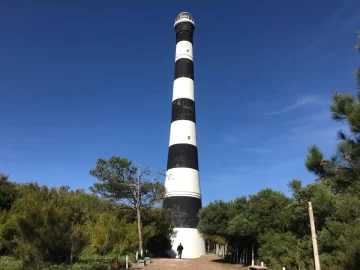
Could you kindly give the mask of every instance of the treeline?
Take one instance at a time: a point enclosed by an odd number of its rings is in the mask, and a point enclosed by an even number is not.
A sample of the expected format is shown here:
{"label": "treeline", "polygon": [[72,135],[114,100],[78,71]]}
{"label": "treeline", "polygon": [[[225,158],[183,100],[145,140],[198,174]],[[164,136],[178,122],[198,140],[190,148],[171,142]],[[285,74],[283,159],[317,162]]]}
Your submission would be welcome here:
{"label": "treeline", "polygon": [[[248,197],[240,197],[230,202],[216,201],[201,210],[200,217],[199,230],[210,243],[228,244],[230,249],[243,251],[247,250],[247,262],[251,263],[251,247],[254,246],[255,258],[259,261],[264,261],[273,269],[282,269],[283,265],[287,269],[314,269],[314,263],[308,212],[308,201],[312,202],[314,213],[322,269],[332,270],[347,269],[360,269],[360,91],[355,95],[334,93],[330,107],[331,117],[336,121],[345,121],[348,125],[349,133],[342,131],[338,132],[339,143],[333,156],[327,160],[316,145],[309,148],[305,164],[306,168],[316,176],[315,182],[303,187],[300,180],[293,180],[288,184],[292,192],[292,197],[288,198],[282,193],[266,189]],[[356,70],[357,84],[360,89],[360,67]],[[359,52],[360,45],[356,45]]]}
{"label": "treeline", "polygon": [[[9,256],[20,261],[19,269],[40,269],[50,264],[62,264],[79,263],[86,260],[88,268],[83,264],[79,269],[106,269],[112,257],[134,255],[139,249],[138,215],[131,206],[121,202],[126,196],[115,198],[103,198],[94,194],[90,194],[82,190],[71,190],[66,185],[59,188],[51,188],[34,183],[18,184],[9,180],[8,176],[0,175],[0,256]],[[154,196],[159,194],[151,194],[154,203],[147,205],[143,205],[139,201],[139,208],[141,212],[141,232],[142,246],[153,254],[161,255],[164,250],[168,250],[170,245],[171,225],[168,219],[163,218],[161,210],[155,202]],[[124,166],[117,171],[109,167],[102,171],[118,184],[118,192],[130,192],[137,187],[141,187],[141,194],[149,194],[149,190],[155,191],[150,187],[152,183],[143,181],[146,185],[133,186],[130,184],[136,180],[133,176],[137,175],[137,168],[131,166],[131,162],[124,159],[114,157],[109,160],[115,161],[114,167],[120,164]],[[110,188],[105,178],[105,182],[95,184],[93,190]],[[105,263],[94,267],[97,258],[108,258]],[[127,171],[127,179],[122,178],[120,174]],[[96,168],[92,172],[98,172],[99,166],[99,160]],[[154,181],[153,186],[159,187],[160,183]],[[16,269],[13,265],[8,269]],[[108,195],[112,194],[110,189]]]}

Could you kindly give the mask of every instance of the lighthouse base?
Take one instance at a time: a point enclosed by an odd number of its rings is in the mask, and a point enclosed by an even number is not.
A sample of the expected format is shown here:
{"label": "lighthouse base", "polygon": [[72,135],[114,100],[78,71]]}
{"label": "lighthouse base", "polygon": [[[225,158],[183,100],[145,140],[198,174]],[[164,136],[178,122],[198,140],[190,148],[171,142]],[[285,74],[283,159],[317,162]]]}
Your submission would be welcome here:
{"label": "lighthouse base", "polygon": [[182,258],[187,259],[198,258],[206,254],[205,240],[201,236],[197,229],[189,228],[174,228],[175,234],[172,239],[172,249],[167,252],[170,256],[174,258],[178,258],[177,249],[178,245],[181,243],[184,248],[182,254]]}

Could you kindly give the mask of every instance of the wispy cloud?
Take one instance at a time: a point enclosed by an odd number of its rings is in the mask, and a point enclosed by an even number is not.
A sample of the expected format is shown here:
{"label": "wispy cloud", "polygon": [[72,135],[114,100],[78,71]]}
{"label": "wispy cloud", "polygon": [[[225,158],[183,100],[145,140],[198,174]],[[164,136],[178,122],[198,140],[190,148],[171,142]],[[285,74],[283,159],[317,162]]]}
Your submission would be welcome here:
{"label": "wispy cloud", "polygon": [[[357,4],[358,0],[350,0],[346,1],[343,1],[341,5],[331,14],[330,14],[313,30],[317,33],[316,38],[308,41],[307,45],[305,45],[303,49],[297,51],[292,55],[295,57],[301,57],[305,54],[307,54],[313,50],[317,49],[322,47],[330,41],[326,38],[328,34],[333,32],[340,27],[351,29],[358,21],[359,16]],[[305,58],[303,59],[314,62],[314,59],[309,59]]]}
{"label": "wispy cloud", "polygon": [[311,145],[316,144],[327,145],[325,146],[335,145],[337,141],[337,131],[342,128],[339,126],[326,126],[318,129],[312,125],[307,125],[309,126],[305,126],[298,128],[294,128],[289,131],[288,140],[289,143],[298,143]]}
{"label": "wispy cloud", "polygon": [[255,154],[260,155],[267,154],[269,151],[269,149],[265,147],[259,147],[255,145],[251,147],[251,142],[242,138],[241,133],[240,131],[233,131],[232,133],[226,134],[224,138],[224,142],[229,145],[233,148],[235,147],[239,152]]}
{"label": "wispy cloud", "polygon": [[265,154],[269,152],[269,149],[261,147],[250,147],[246,148],[240,149],[241,152],[245,152],[257,154]]}
{"label": "wispy cloud", "polygon": [[[287,175],[287,169],[303,165],[303,157],[299,158],[279,160],[272,163],[261,162],[255,163],[249,166],[248,163],[246,167],[240,165],[227,170],[221,171],[212,172],[211,175],[207,179],[207,184],[216,184],[223,185],[223,183],[233,186],[239,183],[240,180],[242,180],[241,187],[246,190],[245,186],[246,187],[254,187],[257,191],[263,188],[267,188],[264,185],[264,179],[268,179],[271,178],[271,184],[268,186],[270,187],[280,180],[284,174]],[[290,176],[285,178],[286,180],[284,185],[286,188],[286,184],[294,175],[290,175]],[[294,173],[292,168],[289,172]],[[247,194],[239,194],[242,195],[249,195]]]}
{"label": "wispy cloud", "polygon": [[224,137],[224,142],[230,144],[237,145],[246,144],[246,140],[243,139],[240,134],[241,134],[241,130],[235,129],[237,130],[234,130],[225,134]]}
{"label": "wispy cloud", "polygon": [[337,140],[337,130],[346,128],[346,123],[335,122],[331,118],[331,113],[325,109],[320,111],[309,114],[306,114],[303,116],[284,123],[286,127],[284,131],[273,143],[275,144],[281,142],[288,144],[295,144],[298,146],[302,145],[317,144],[319,143],[325,146],[335,145]]}
{"label": "wispy cloud", "polygon": [[352,14],[347,18],[343,21],[344,27],[348,29],[352,29],[357,26],[360,21],[360,7],[359,7],[355,9],[354,9]]}
{"label": "wispy cloud", "polygon": [[[326,106],[320,110],[317,106],[314,110],[306,111],[300,115],[295,115],[284,124],[280,117],[273,120],[271,124],[265,123],[256,129],[252,126],[245,130],[242,128],[234,129],[232,135],[227,137],[230,141],[236,142],[235,138],[241,138],[242,143],[234,145],[232,143],[228,149],[229,161],[221,165],[221,170],[210,169],[206,173],[206,183],[205,194],[211,190],[220,190],[214,195],[212,192],[212,197],[217,196],[216,199],[222,199],[226,200],[242,195],[254,194],[260,190],[268,187],[275,190],[279,190],[290,196],[287,185],[290,180],[294,178],[301,179],[304,184],[310,183],[315,178],[312,174],[308,172],[304,165],[304,160],[307,154],[308,147],[314,144],[318,145],[326,157],[331,156],[334,152],[337,141],[336,133],[339,129],[343,129],[346,124],[333,121],[330,116],[331,114]],[[297,104],[297,108],[307,102],[312,102],[317,99],[305,98],[291,105],[292,109]],[[280,123],[282,127],[274,132],[274,123]],[[224,191],[224,185],[231,187]],[[289,106],[282,110],[288,109]],[[257,136],[260,132],[261,136]]]}
{"label": "wispy cloud", "polygon": [[225,142],[233,144],[240,144],[244,142],[244,141],[235,135],[233,134],[229,134],[227,135],[226,135],[224,139],[225,141]]}
{"label": "wispy cloud", "polygon": [[316,96],[307,96],[297,100],[297,101],[292,104],[289,105],[280,110],[273,112],[265,113],[265,115],[269,115],[272,116],[277,115],[288,112],[297,108],[311,104],[315,103],[318,101],[318,97]]}

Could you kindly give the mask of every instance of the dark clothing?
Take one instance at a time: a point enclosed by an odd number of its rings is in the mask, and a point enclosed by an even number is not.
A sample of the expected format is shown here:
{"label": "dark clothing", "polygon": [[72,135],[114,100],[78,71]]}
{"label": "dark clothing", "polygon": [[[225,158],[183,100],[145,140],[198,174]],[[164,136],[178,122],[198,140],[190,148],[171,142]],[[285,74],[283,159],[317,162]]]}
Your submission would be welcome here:
{"label": "dark clothing", "polygon": [[183,248],[182,244],[181,246],[180,244],[177,248],[178,255],[180,259],[181,259]]}

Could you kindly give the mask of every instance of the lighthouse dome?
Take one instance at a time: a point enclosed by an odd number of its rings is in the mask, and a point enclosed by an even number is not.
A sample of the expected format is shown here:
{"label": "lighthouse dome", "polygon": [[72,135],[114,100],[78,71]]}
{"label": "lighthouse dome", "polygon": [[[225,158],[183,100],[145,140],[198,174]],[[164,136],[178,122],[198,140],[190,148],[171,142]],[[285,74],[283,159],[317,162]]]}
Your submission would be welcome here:
{"label": "lighthouse dome", "polygon": [[193,24],[194,26],[195,24],[195,23],[190,13],[186,12],[181,12],[177,17],[175,21],[174,27],[175,26],[180,23],[183,22],[189,22]]}

